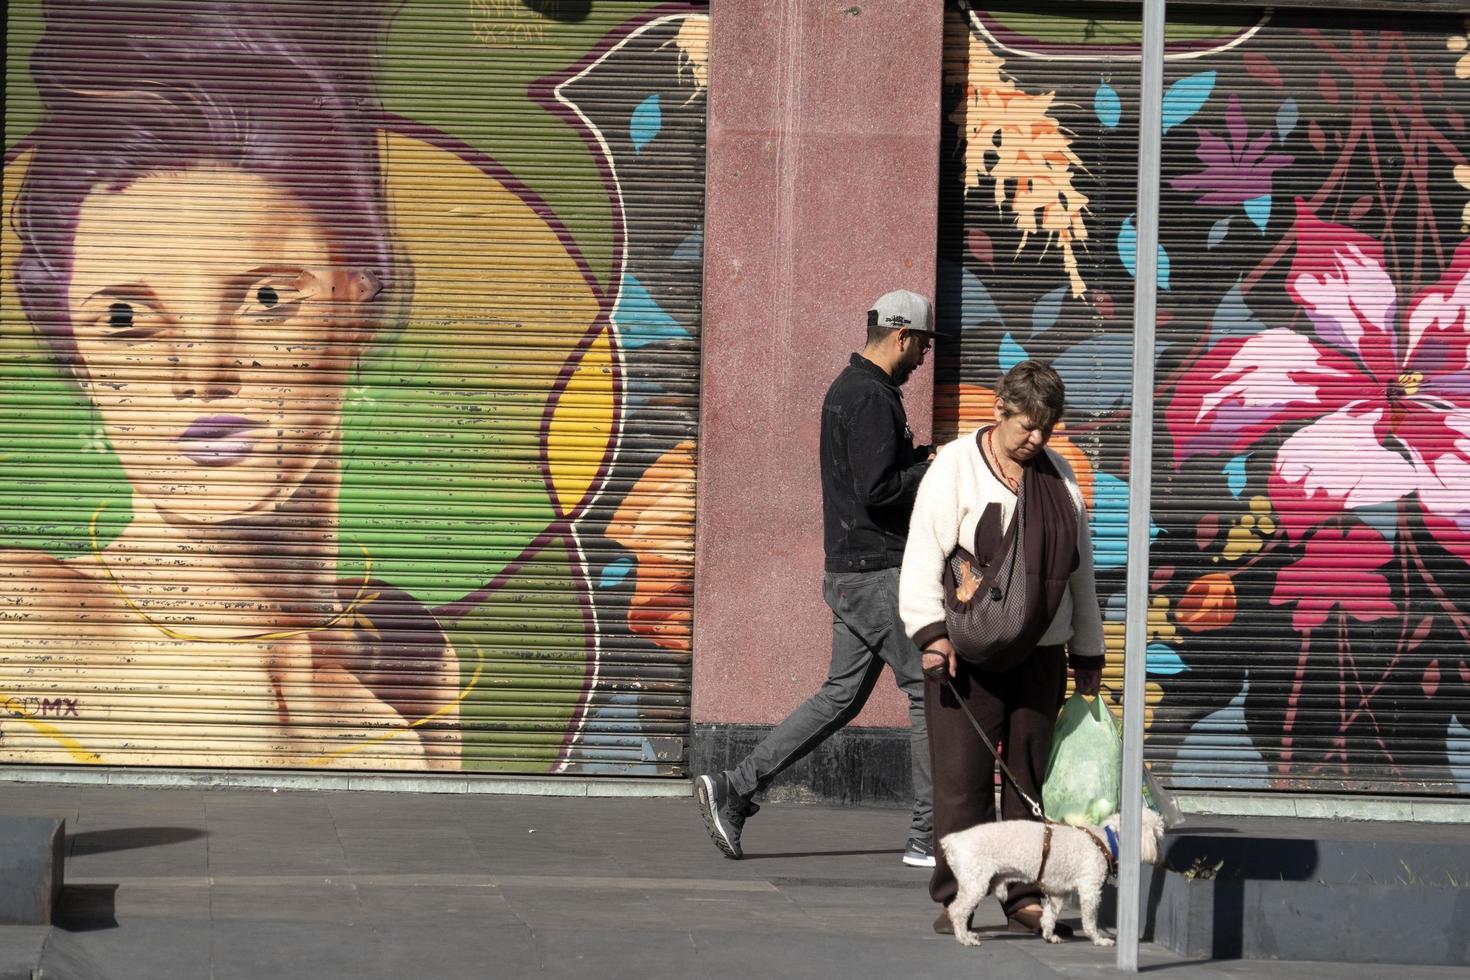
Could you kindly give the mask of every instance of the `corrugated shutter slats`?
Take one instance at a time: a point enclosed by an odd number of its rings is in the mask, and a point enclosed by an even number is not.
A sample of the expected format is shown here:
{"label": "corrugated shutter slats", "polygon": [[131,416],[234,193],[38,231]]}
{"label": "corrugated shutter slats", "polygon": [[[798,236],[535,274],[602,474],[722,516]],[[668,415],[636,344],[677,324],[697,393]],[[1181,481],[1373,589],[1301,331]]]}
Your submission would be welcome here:
{"label": "corrugated shutter slats", "polygon": [[677,774],[687,751],[708,15],[702,7],[441,2],[53,3],[8,5],[4,264],[0,348],[0,760],[25,763]]}

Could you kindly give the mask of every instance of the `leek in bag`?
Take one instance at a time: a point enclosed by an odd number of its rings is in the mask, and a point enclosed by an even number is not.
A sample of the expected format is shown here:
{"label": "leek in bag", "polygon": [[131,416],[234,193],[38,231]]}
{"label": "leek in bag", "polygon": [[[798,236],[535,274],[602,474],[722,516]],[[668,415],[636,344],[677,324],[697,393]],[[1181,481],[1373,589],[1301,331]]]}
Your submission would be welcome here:
{"label": "leek in bag", "polygon": [[1122,747],[1115,719],[1100,697],[1089,698],[1075,693],[1064,705],[1057,721],[1045,780],[1042,789],[1042,802],[1045,813],[1051,819],[1076,826],[1100,824],[1119,809]]}

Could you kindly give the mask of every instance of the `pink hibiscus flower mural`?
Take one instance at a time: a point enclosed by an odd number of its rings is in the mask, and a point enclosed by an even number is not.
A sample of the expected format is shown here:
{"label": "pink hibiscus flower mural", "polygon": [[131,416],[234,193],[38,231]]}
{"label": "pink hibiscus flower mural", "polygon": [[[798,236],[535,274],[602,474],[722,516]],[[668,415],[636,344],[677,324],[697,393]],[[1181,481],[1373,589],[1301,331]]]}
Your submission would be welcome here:
{"label": "pink hibiscus flower mural", "polygon": [[1295,427],[1275,457],[1267,491],[1291,542],[1352,508],[1416,500],[1426,530],[1449,554],[1470,563],[1470,240],[1461,244],[1439,282],[1413,296],[1401,318],[1397,290],[1384,265],[1382,245],[1349,227],[1320,220],[1298,200],[1295,227],[1296,250],[1285,288],[1312,326],[1310,332],[1278,327],[1216,343],[1183,377],[1165,417],[1173,439],[1176,466],[1200,454],[1239,452],[1279,428]]}

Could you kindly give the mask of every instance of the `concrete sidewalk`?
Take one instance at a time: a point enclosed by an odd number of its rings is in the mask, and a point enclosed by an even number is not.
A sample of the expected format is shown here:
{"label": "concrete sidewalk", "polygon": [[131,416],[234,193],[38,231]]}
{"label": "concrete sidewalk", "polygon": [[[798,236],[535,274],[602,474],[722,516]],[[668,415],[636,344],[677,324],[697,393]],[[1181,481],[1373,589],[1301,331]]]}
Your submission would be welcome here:
{"label": "concrete sidewalk", "polygon": [[[925,892],[927,874],[900,865],[907,815],[903,810],[767,804],[746,828],[746,860],[728,861],[711,846],[690,800],[511,797],[343,792],[152,789],[12,783],[0,785],[0,814],[65,816],[70,837],[61,928],[68,943],[86,953],[107,978],[431,977],[786,978],[1099,977],[1113,975],[1114,953],[1078,939],[1051,947],[1034,937],[995,934],[977,950],[929,931],[936,909]],[[1146,944],[1140,957],[1146,970],[1174,978],[1395,976],[1397,980],[1461,975],[1449,969],[1268,962],[1190,963]],[[7,953],[36,942],[35,931],[0,927],[0,975]],[[981,926],[992,930],[1003,923],[994,902],[987,902]]]}

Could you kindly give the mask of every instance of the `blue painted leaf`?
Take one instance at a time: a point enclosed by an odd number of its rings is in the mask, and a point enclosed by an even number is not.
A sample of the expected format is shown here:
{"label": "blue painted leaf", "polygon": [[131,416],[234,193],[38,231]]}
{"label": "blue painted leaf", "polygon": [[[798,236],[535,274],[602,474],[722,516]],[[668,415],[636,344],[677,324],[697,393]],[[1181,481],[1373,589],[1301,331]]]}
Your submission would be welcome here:
{"label": "blue painted leaf", "polygon": [[1251,738],[1246,721],[1244,707],[1249,688],[1247,678],[1238,694],[1226,707],[1204,717],[1193,726],[1181,744],[1171,771],[1171,786],[1214,789],[1223,785],[1235,789],[1267,789],[1269,785],[1267,765]]}
{"label": "blue painted leaf", "polygon": [[581,737],[588,745],[617,750],[618,754],[625,754],[632,748],[638,749],[640,762],[632,763],[621,760],[610,762],[595,761],[599,756],[593,755],[593,761],[578,762],[577,773],[599,775],[657,775],[657,767],[652,765],[659,757],[649,738],[643,735],[639,697],[635,694],[616,694],[608,697],[608,703],[594,712],[593,716],[597,724],[588,726],[588,732]]}
{"label": "blue painted leaf", "polygon": [[1172,647],[1162,643],[1154,643],[1148,645],[1146,652],[1146,666],[1148,674],[1155,675],[1171,676],[1188,670],[1187,666]]}
{"label": "blue painted leaf", "polygon": [[1226,477],[1228,490],[1237,499],[1241,496],[1247,484],[1246,462],[1251,454],[1247,453],[1233,457],[1223,466],[1223,472]]}
{"label": "blue painted leaf", "polygon": [[615,587],[625,579],[635,566],[634,558],[624,556],[616,559],[605,567],[602,572],[598,584],[600,588],[608,588]]}
{"label": "blue painted leaf", "polygon": [[1271,194],[1267,194],[1244,201],[1243,206],[1247,215],[1263,234],[1270,219],[1272,201]]}
{"label": "blue painted leaf", "polygon": [[1003,336],[999,346],[999,361],[1002,372],[1007,372],[1017,364],[1029,359],[1029,355],[1021,345],[1015,341],[1010,333],[1006,332]]}
{"label": "blue painted leaf", "polygon": [[1211,322],[1211,344],[1217,343],[1227,338],[1251,336],[1266,329],[1265,325],[1245,303],[1239,278],[1225,295],[1217,306]]}
{"label": "blue painted leaf", "polygon": [[961,303],[966,324],[974,326],[990,325],[1003,326],[1003,316],[984,283],[973,273],[965,270],[961,278]]}
{"label": "blue painted leaf", "polygon": [[629,130],[634,149],[638,153],[659,134],[662,125],[660,99],[657,93],[645,98],[634,110],[631,117]]}
{"label": "blue painted leaf", "polygon": [[[1137,232],[1134,222],[1134,216],[1130,215],[1123,223],[1120,229],[1117,241],[1117,247],[1121,261],[1130,276],[1137,276]],[[1158,288],[1166,291],[1170,289],[1170,264],[1167,252],[1161,241],[1156,249],[1156,263],[1157,271],[1156,280]]]}
{"label": "blue painted leaf", "polygon": [[666,388],[654,381],[639,379],[635,377],[626,380],[624,392],[626,403],[630,408],[647,405],[655,399],[665,397],[668,393]]}
{"label": "blue painted leaf", "polygon": [[1460,792],[1470,793],[1470,731],[1457,715],[1452,715],[1448,722],[1446,736],[1446,756],[1450,773]]}
{"label": "blue painted leaf", "polygon": [[[1095,475],[1093,500],[1090,512],[1090,525],[1094,546],[1094,564],[1099,569],[1122,568],[1127,562],[1128,512],[1129,493],[1126,482],[1110,474],[1098,471]],[[1149,538],[1151,542],[1162,532],[1150,517]]]}
{"label": "blue painted leaf", "polygon": [[1085,416],[1108,411],[1127,399],[1132,387],[1132,335],[1113,333],[1096,335],[1066,350],[1052,361],[1052,365],[1066,384],[1068,408]]}
{"label": "blue painted leaf", "polygon": [[612,316],[613,322],[618,328],[620,340],[625,348],[633,349],[664,339],[688,337],[688,331],[662,309],[639,280],[626,273],[622,279],[621,288]]}
{"label": "blue painted leaf", "polygon": [[698,265],[702,262],[703,240],[703,229],[699,229],[690,234],[675,250],[671,256],[672,260],[688,264]]}
{"label": "blue painted leaf", "polygon": [[1096,91],[1094,102],[1094,110],[1102,126],[1109,129],[1115,128],[1119,123],[1123,106],[1117,92],[1107,82],[1103,80]]}
{"label": "blue painted leaf", "polygon": [[1069,291],[1069,287],[1061,286],[1046,293],[1038,300],[1033,309],[1032,318],[1032,325],[1033,333],[1041,333],[1053,326],[1059,317],[1062,305]]}
{"label": "blue painted leaf", "polygon": [[1297,124],[1299,117],[1298,105],[1294,99],[1289,98],[1279,107],[1276,119],[1276,123],[1279,140],[1284,143]]}
{"label": "blue painted leaf", "polygon": [[1121,261],[1130,276],[1136,277],[1136,261],[1137,235],[1134,223],[1134,218],[1131,214],[1123,223],[1120,229],[1117,240],[1117,247]]}
{"label": "blue painted leaf", "polygon": [[957,337],[965,329],[992,327],[1004,327],[1002,315],[982,281],[973,273],[953,261],[943,260],[939,264],[938,273],[939,291],[941,295],[951,296],[957,284],[959,291],[959,303],[950,302],[939,304],[936,314],[936,324],[940,333]]}
{"label": "blue painted leaf", "polygon": [[1127,531],[1128,489],[1126,483],[1110,474],[1099,472],[1095,474],[1093,505],[1089,515],[1094,547],[1094,564],[1099,569],[1122,568],[1127,562]]}
{"label": "blue painted leaf", "polygon": [[1205,104],[1213,90],[1216,79],[1216,72],[1211,70],[1186,77],[1172,84],[1165,93],[1162,106],[1162,124],[1165,132],[1188,119]]}
{"label": "blue painted leaf", "polygon": [[1212,249],[1218,246],[1226,238],[1233,217],[1228,216],[1217,221],[1213,224],[1207,237],[1207,248]]}
{"label": "blue painted leaf", "polygon": [[1397,500],[1354,508],[1353,513],[1368,526],[1379,532],[1387,541],[1392,542],[1396,540],[1399,521],[1399,505]]}

